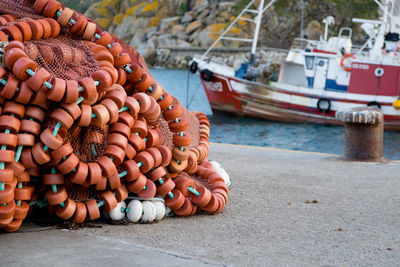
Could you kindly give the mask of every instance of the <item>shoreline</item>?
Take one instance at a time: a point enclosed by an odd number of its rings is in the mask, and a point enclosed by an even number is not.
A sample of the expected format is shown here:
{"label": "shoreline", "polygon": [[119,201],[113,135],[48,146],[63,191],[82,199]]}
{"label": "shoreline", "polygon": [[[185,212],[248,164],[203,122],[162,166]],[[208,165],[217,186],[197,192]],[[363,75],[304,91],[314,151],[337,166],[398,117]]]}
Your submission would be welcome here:
{"label": "shoreline", "polygon": [[[189,69],[189,63],[195,54],[202,55],[207,49],[207,47],[192,47],[166,46],[164,47],[157,47],[151,52],[141,53],[145,58],[146,62],[153,67],[156,66],[168,68],[185,69]],[[250,58],[251,47],[233,48],[217,47],[210,51],[209,56],[218,61],[220,61],[229,66],[236,68],[240,67],[240,64],[244,62]],[[265,65],[280,64],[281,60],[286,56],[289,50],[277,48],[265,47],[259,47],[255,59],[256,65]]]}

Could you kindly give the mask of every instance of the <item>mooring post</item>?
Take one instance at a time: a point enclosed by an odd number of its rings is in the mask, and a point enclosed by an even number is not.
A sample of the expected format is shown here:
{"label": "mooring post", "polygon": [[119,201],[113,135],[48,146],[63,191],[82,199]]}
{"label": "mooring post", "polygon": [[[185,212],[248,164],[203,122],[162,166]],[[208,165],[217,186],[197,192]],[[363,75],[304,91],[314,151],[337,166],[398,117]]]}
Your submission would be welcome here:
{"label": "mooring post", "polygon": [[353,108],[349,110],[341,111],[336,112],[336,119],[344,122],[345,134],[344,157],[349,160],[383,161],[383,146],[384,122],[383,115],[379,108],[363,107],[359,108]]}

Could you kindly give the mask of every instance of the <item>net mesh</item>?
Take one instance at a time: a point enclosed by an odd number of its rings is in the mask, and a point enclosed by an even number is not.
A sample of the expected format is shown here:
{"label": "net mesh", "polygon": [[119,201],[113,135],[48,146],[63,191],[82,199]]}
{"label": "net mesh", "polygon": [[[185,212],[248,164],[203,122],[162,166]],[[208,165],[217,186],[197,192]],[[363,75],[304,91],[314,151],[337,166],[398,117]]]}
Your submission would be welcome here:
{"label": "net mesh", "polygon": [[61,35],[56,38],[51,38],[44,40],[37,40],[24,43],[27,54],[31,59],[38,63],[39,67],[45,67],[53,77],[55,77],[67,80],[77,80],[81,78],[89,76],[98,69],[98,65],[89,49],[81,40],[73,39],[64,35]]}
{"label": "net mesh", "polygon": [[70,142],[74,149],[75,153],[80,160],[86,163],[91,162],[95,162],[103,155],[104,149],[106,146],[107,131],[92,125],[88,127],[80,127],[76,125],[69,130],[67,138],[66,137],[65,142]]}
{"label": "net mesh", "polygon": [[[44,68],[50,73],[51,77],[55,77],[66,80],[78,80],[84,77],[87,77],[99,69],[99,65],[89,47],[80,39],[71,34],[67,28],[63,27],[61,33],[58,37],[38,40],[34,40],[23,42],[26,54],[31,59],[37,63],[39,68]],[[95,162],[102,156],[107,145],[106,141],[110,126],[106,125],[102,128],[91,125],[87,127],[78,126],[78,122],[76,120],[73,125],[67,130],[61,128],[57,133],[63,138],[64,144],[69,142],[73,149],[74,153],[81,161],[86,163]],[[0,27],[0,30],[13,24],[23,21],[28,21],[34,19],[42,19],[43,16],[36,14],[32,7],[32,1],[24,0],[0,0],[0,14],[8,14],[20,19],[9,23]],[[102,190],[97,191],[96,186],[87,184],[79,185],[71,182],[70,179],[65,179],[64,186],[68,194],[68,197],[75,201],[85,201],[89,199],[94,199],[98,200],[98,193]],[[179,117],[180,120],[187,120],[189,127],[184,133],[191,138],[190,148],[198,147],[200,142],[200,135],[199,133],[200,125],[199,121],[193,113],[186,109],[183,109],[183,113]],[[162,133],[163,139],[163,144],[171,149],[174,148],[173,138],[174,134],[170,129],[167,121],[161,115],[156,123],[147,123],[148,128],[154,128]],[[133,48],[114,37],[112,42],[119,42],[123,48],[123,52],[129,54],[131,59],[130,63],[140,65],[148,75],[151,75],[143,59]],[[49,116],[54,110],[60,106],[60,103],[53,103],[47,110],[47,115],[42,126],[42,131],[47,128],[54,130],[58,122],[52,120]],[[193,175],[193,179],[204,186],[209,187],[207,183]],[[54,167],[54,161],[44,168],[47,174],[49,169]],[[174,97],[172,105],[178,105],[179,101]],[[41,170],[37,170],[37,177],[41,180]],[[81,14],[75,12],[72,18],[75,19]],[[95,105],[102,100],[101,95],[96,103],[92,104]],[[36,190],[37,194],[44,194],[40,190]],[[118,171],[123,172],[121,166],[118,166]],[[127,91],[128,95],[133,94],[128,89]],[[159,83],[152,77],[155,84]]]}
{"label": "net mesh", "polygon": [[33,8],[32,1],[26,0],[1,0],[0,3],[0,13],[3,14],[8,14],[18,18],[27,18],[38,19],[43,18],[43,16],[35,13]]}
{"label": "net mesh", "polygon": [[[75,80],[89,76],[98,69],[98,64],[89,48],[84,42],[79,39],[75,38],[64,28],[62,30],[64,34],[60,34],[57,38],[51,38],[44,40],[33,40],[28,42],[24,42],[25,49],[28,56],[42,67],[49,71],[52,76],[68,80]],[[78,157],[85,162],[95,161],[97,157],[101,156],[105,146],[105,130],[92,127],[89,129],[80,129],[80,127],[74,126],[69,131],[66,141],[70,141],[75,150],[79,151]],[[14,1],[6,0],[0,0],[0,10],[5,14],[9,14],[21,18],[17,21],[26,21],[32,19],[39,19],[44,17],[35,13],[29,1],[25,0],[18,0]],[[190,111],[185,109],[180,118],[187,120],[190,126],[186,132],[192,139],[192,143],[190,147],[195,147],[199,145],[199,123],[197,119]],[[173,134],[170,130],[166,121],[161,116],[158,122],[158,126],[164,137],[164,144],[172,149],[173,147]],[[140,62],[140,57],[136,51],[131,47],[115,38],[114,41],[120,42],[125,52],[129,53],[135,64],[139,63],[144,69],[148,70],[145,62]],[[77,17],[79,13],[75,12],[73,18]],[[94,138],[95,135],[98,140],[88,140]],[[99,156],[94,157],[93,151]],[[174,99],[174,105],[178,101]]]}
{"label": "net mesh", "polygon": [[[89,76],[98,69],[98,65],[89,49],[82,40],[77,38],[70,34],[67,29],[63,28],[62,31],[65,34],[61,34],[56,38],[49,38],[45,40],[32,40],[24,43],[26,54],[40,66],[46,68],[53,77],[69,80],[76,80],[80,78]],[[0,0],[0,14],[9,14],[19,19],[2,26],[0,26],[0,30],[21,21],[26,21],[43,18],[42,16],[36,14],[28,1],[20,0],[14,1]],[[73,17],[77,16],[76,11]]]}

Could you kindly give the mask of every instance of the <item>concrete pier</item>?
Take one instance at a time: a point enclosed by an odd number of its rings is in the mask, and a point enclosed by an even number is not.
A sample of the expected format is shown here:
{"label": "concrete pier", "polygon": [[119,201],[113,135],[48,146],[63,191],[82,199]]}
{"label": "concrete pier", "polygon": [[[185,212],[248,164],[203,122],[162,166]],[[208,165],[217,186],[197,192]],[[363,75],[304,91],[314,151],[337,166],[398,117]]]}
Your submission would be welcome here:
{"label": "concrete pier", "polygon": [[118,226],[96,223],[102,228],[85,228],[77,230],[45,229],[25,225],[20,232],[0,235],[1,266],[74,266],[78,265],[99,266],[215,266],[316,265],[343,266],[365,265],[394,266],[400,262],[400,161],[391,161],[383,163],[343,161],[336,155],[219,144],[212,144],[210,158],[219,161],[231,176],[232,184],[229,202],[222,213],[215,215],[199,215],[187,218],[167,218],[157,223],[147,225],[135,224]]}

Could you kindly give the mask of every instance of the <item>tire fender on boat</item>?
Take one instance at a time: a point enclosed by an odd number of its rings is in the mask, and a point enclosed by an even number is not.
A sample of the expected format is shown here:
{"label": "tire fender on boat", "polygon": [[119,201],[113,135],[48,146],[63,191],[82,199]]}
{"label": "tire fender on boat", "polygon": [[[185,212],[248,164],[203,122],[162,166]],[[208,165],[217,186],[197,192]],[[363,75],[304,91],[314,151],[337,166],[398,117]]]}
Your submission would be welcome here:
{"label": "tire fender on boat", "polygon": [[317,103],[317,109],[322,113],[326,113],[330,111],[331,107],[331,103],[329,99],[324,98],[320,98]]}
{"label": "tire fender on boat", "polygon": [[351,58],[356,59],[356,57],[352,54],[345,54],[342,58],[340,62],[340,65],[342,69],[348,72],[350,72],[352,69],[352,67],[347,67],[344,65],[344,61],[348,58]]}
{"label": "tire fender on boat", "polygon": [[214,77],[213,73],[209,70],[207,69],[205,69],[201,71],[200,74],[201,78],[205,81],[208,82],[212,81],[213,77]]}
{"label": "tire fender on boat", "polygon": [[381,109],[381,104],[379,102],[375,101],[372,101],[368,103],[367,106],[370,107],[374,107],[374,106],[380,109]]}
{"label": "tire fender on boat", "polygon": [[195,73],[196,73],[198,69],[198,65],[197,62],[193,61],[190,65],[189,68],[190,72]]}

